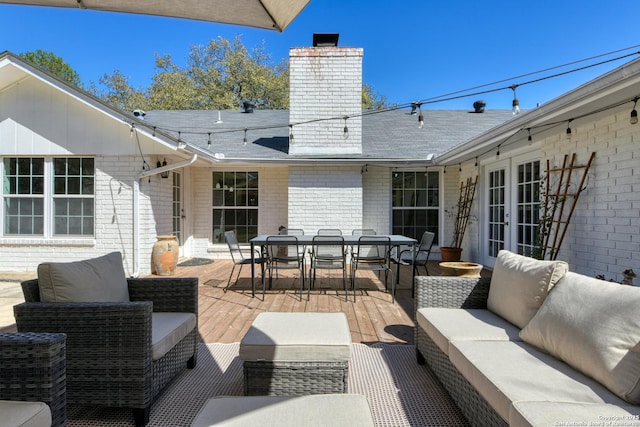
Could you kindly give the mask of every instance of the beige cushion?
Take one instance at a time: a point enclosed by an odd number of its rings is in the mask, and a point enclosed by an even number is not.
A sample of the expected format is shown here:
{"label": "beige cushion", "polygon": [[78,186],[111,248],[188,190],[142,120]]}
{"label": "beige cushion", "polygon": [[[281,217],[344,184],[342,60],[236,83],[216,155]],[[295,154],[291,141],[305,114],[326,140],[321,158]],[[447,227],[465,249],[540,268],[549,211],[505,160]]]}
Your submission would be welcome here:
{"label": "beige cushion", "polygon": [[273,426],[284,427],[314,427],[329,426],[374,427],[374,421],[367,400],[364,396],[355,394],[334,394],[324,395],[320,394],[295,397],[267,396],[219,397],[208,400],[193,422],[191,427],[205,427],[214,426],[237,427]]}
{"label": "beige cushion", "polygon": [[7,401],[0,401],[0,425],[7,427],[51,427],[52,419],[50,408],[45,403],[39,402]]}
{"label": "beige cushion", "polygon": [[82,261],[63,263],[41,263],[38,267],[38,276],[40,299],[44,302],[129,302],[128,287],[123,267],[121,254],[117,251],[103,256]]}
{"label": "beige cushion", "polygon": [[253,361],[349,361],[351,354],[351,338],[348,324],[345,313],[259,313],[240,343],[239,355],[242,360]]}
{"label": "beige cushion", "polygon": [[610,283],[575,273],[567,273],[550,294],[538,313],[522,331],[520,335],[523,340],[546,351],[603,384],[620,397],[634,404],[640,404],[640,288]]}
{"label": "beige cushion", "polygon": [[567,262],[560,261],[543,261],[501,250],[498,254],[492,275],[491,284],[487,304],[488,309],[499,315],[520,328],[524,327],[535,314],[544,301],[549,291],[568,270]]}
{"label": "beige cushion", "polygon": [[490,311],[482,309],[469,309],[429,307],[419,309],[416,314],[417,323],[445,354],[449,354],[449,342],[454,341],[481,340],[498,340],[507,341],[511,340],[520,341],[518,328]]}
{"label": "beige cushion", "polygon": [[640,426],[640,408],[632,406],[620,406],[608,404],[565,402],[538,401],[532,402],[515,402],[511,409],[509,421],[510,427],[557,426],[563,425],[582,426]]}
{"label": "beige cushion", "polygon": [[157,313],[152,313],[152,359],[157,360],[161,358],[197,326],[197,321],[194,313],[166,312],[159,312]]}
{"label": "beige cushion", "polygon": [[451,343],[449,357],[451,362],[479,393],[504,420],[509,420],[511,403],[518,401],[541,401],[546,400],[555,401],[603,403],[622,405],[627,404],[597,382],[550,355],[546,354],[523,342],[501,341],[461,341]]}

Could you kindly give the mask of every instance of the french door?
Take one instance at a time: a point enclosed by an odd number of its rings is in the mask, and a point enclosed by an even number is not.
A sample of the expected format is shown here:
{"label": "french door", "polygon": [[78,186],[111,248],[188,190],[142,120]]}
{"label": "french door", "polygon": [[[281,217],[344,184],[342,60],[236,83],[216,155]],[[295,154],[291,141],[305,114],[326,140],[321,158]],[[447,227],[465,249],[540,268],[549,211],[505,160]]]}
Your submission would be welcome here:
{"label": "french door", "polygon": [[173,235],[175,235],[179,244],[179,256],[181,257],[185,256],[184,251],[184,217],[185,219],[183,201],[183,177],[181,172],[177,170],[172,172],[172,221]]}
{"label": "french door", "polygon": [[539,214],[539,203],[540,161],[527,155],[489,164],[484,167],[484,173],[483,200],[480,220],[482,224],[480,240],[481,262],[486,265],[493,267],[498,252],[502,249],[529,256],[536,251]]}

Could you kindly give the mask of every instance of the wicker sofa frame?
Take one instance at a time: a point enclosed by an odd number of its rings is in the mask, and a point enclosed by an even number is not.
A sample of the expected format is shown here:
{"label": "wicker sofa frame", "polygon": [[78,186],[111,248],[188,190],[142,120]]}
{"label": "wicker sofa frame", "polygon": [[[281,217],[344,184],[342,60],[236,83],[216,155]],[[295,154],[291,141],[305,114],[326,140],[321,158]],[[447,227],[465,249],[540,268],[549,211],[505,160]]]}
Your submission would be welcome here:
{"label": "wicker sofa frame", "polygon": [[[427,363],[472,426],[507,426],[508,424],[488,403],[452,364],[449,359],[420,327],[416,326],[415,331],[416,355],[419,364]],[[416,296],[414,300],[414,321],[417,310],[424,307],[441,307],[475,309],[486,309],[490,282],[490,278],[478,278],[435,276],[416,276],[415,281]]]}
{"label": "wicker sofa frame", "polygon": [[153,400],[182,369],[196,367],[198,332],[197,327],[161,358],[154,361],[151,354],[152,312],[188,312],[198,314],[198,278],[128,278],[130,302],[122,303],[108,302],[46,303],[40,302],[37,279],[21,282],[26,302],[15,306],[14,311],[18,330],[22,332],[61,332],[67,334],[67,403],[132,408],[136,425],[147,425]]}
{"label": "wicker sofa frame", "polygon": [[66,426],[66,376],[65,351],[66,335],[59,333],[0,333],[0,400],[43,402],[50,407],[53,427]]}

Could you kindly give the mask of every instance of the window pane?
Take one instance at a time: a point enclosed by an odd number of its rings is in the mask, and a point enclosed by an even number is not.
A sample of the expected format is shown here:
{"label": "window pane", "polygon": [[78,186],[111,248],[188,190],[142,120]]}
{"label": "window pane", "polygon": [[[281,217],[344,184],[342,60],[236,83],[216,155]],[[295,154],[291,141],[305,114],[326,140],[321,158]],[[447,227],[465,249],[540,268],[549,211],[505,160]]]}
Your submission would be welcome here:
{"label": "window pane", "polygon": [[245,243],[257,234],[258,213],[257,206],[259,205],[258,172],[213,172],[212,177],[213,211],[213,237],[214,243],[224,243],[224,231],[235,230],[239,242]]}

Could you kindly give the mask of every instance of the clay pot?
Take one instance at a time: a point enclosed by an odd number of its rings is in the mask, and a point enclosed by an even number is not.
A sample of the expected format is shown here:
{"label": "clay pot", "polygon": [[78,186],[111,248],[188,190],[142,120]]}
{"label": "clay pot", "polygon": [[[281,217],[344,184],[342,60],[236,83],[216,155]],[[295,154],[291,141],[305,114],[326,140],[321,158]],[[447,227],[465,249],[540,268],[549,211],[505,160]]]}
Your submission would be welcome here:
{"label": "clay pot", "polygon": [[152,251],[152,258],[151,267],[152,273],[161,276],[169,276],[175,273],[179,255],[179,245],[174,235],[162,235],[157,237],[157,242],[154,243]]}
{"label": "clay pot", "polygon": [[456,247],[440,247],[440,249],[442,262],[460,261],[461,259],[462,248]]}

